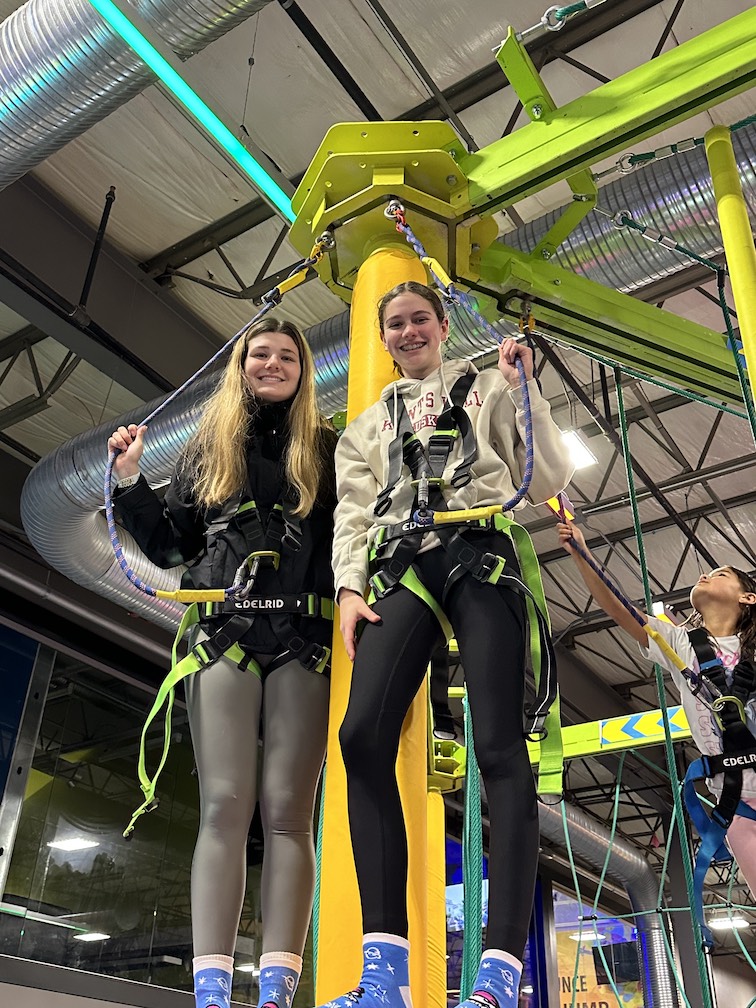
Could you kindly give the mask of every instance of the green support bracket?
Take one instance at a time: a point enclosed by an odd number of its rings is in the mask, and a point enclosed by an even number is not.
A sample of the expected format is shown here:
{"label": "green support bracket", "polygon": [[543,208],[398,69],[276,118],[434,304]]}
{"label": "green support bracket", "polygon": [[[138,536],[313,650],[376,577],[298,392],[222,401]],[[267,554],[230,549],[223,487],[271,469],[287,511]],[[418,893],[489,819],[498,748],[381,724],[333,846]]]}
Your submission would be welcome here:
{"label": "green support bracket", "polygon": [[487,279],[480,282],[461,276],[460,283],[476,291],[496,296],[503,315],[515,321],[520,319],[523,297],[530,302],[538,328],[559,343],[609,356],[620,365],[630,366],[645,374],[661,377],[715,401],[740,404],[742,396],[732,356],[721,334],[561,268],[554,263],[533,260],[526,254],[496,242],[481,258],[481,275]]}
{"label": "green support bracket", "polygon": [[[470,184],[468,197],[472,206],[463,216],[492,212],[501,206],[512,204],[613,154],[629,150],[636,143],[751,88],[756,82],[756,7],[752,8],[556,110],[543,108],[537,120],[477,152],[467,156],[459,163]],[[539,94],[533,86],[525,92],[531,116]]]}
{"label": "green support bracket", "polygon": [[[518,96],[526,112],[533,122],[537,122],[547,113],[554,114],[557,110],[557,106],[524,47],[510,27],[506,38],[498,52],[496,58]],[[596,205],[598,191],[591,169],[584,169],[565,178],[573,194],[573,202],[566,208],[531,253],[533,259],[550,259],[562,243]]]}

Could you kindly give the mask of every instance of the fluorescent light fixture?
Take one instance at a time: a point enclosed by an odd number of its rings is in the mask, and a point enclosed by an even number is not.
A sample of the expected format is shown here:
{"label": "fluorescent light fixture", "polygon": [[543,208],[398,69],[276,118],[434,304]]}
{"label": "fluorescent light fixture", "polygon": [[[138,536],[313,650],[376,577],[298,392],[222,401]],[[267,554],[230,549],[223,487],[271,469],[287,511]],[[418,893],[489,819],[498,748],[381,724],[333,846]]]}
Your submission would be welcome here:
{"label": "fluorescent light fixture", "polygon": [[249,962],[240,964],[235,967],[236,971],[246,973],[250,973],[254,976],[255,975],[259,976],[260,972],[259,968],[254,962]]}
{"label": "fluorescent light fixture", "polygon": [[160,79],[165,86],[183,106],[246,173],[260,192],[290,221],[295,221],[290,199],[277,183],[263,168],[217,116],[203,101],[112,0],[90,0],[92,5],[108,23],[140,57]]}
{"label": "fluorescent light fixture", "polygon": [[606,935],[593,933],[588,931],[582,933],[576,932],[569,935],[569,938],[577,942],[588,944],[592,942],[604,942],[608,940]]}
{"label": "fluorescent light fixture", "polygon": [[652,602],[651,611],[653,616],[658,617],[665,615],[665,607],[663,602],[658,601]]}
{"label": "fluorescent light fixture", "polygon": [[526,985],[528,986],[523,986],[521,989],[521,993],[528,995],[533,993],[534,989],[532,985]]}
{"label": "fluorescent light fixture", "polygon": [[99,846],[97,841],[90,840],[75,837],[71,838],[51,841],[47,843],[48,847],[65,851],[70,852],[88,849]]}
{"label": "fluorescent light fixture", "polygon": [[562,439],[569,449],[572,462],[576,469],[581,469],[586,468],[597,463],[598,460],[583,441],[578,433],[573,430],[561,431]]}
{"label": "fluorescent light fixture", "polygon": [[93,942],[106,940],[112,937],[108,934],[99,932],[86,932],[73,936],[75,940],[78,940],[86,942]]}
{"label": "fluorescent light fixture", "polygon": [[734,915],[730,917],[725,916],[713,918],[708,921],[709,927],[716,930],[743,929],[749,927],[750,923],[741,915]]}

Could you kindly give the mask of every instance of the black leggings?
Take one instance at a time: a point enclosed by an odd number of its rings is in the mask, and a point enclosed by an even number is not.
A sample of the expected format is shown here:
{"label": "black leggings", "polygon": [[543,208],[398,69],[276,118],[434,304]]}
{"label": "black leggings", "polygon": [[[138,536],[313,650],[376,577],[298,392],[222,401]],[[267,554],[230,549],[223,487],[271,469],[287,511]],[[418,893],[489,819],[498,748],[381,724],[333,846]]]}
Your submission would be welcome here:
{"label": "black leggings", "polygon": [[[463,662],[474,729],[475,750],[486,791],[490,819],[488,948],[501,949],[521,958],[525,946],[534,893],[539,835],[535,787],[523,734],[524,660],[524,604],[518,595],[464,575],[452,588],[443,608],[454,629]],[[382,625],[366,624],[357,650],[349,702],[339,736],[347,773],[350,828],[362,907],[364,931],[408,935],[406,902],[407,846],[395,765],[403,720],[425,674],[431,653],[441,640],[440,626],[429,608],[402,585],[372,606],[382,618]],[[415,568],[426,588],[439,600],[452,562],[440,546],[418,556]],[[507,557],[509,571],[517,564],[509,539],[499,533],[476,537],[475,545]]]}

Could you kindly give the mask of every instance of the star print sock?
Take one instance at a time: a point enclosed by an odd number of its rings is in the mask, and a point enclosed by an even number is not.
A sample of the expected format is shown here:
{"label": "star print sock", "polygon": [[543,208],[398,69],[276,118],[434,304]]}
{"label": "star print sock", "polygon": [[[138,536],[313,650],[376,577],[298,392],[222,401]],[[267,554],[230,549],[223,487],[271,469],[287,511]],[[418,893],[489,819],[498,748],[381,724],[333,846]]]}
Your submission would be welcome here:
{"label": "star print sock", "polygon": [[401,936],[383,933],[369,933],[363,937],[363,971],[357,988],[340,997],[328,1002],[324,1008],[412,1008],[409,985],[409,942]]}
{"label": "star print sock", "polygon": [[294,953],[282,952],[267,952],[260,957],[260,972],[258,1005],[262,1008],[290,1008],[293,1000],[302,970],[302,957]]}
{"label": "star print sock", "polygon": [[522,963],[509,953],[499,950],[488,950],[484,951],[472,993],[456,1008],[517,1008],[519,987],[522,969]]}
{"label": "star print sock", "polygon": [[194,990],[195,994],[196,1008],[229,1008],[230,1004],[232,981],[233,957],[218,954],[201,956],[193,958]]}

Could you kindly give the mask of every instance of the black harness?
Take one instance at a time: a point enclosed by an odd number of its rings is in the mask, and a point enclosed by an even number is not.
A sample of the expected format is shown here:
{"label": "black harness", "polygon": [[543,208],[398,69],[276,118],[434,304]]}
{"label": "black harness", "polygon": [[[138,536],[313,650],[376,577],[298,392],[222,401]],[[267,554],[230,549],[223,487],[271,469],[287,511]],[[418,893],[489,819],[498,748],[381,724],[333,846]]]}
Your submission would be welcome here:
{"label": "black harness", "polygon": [[[545,608],[535,556],[525,530],[501,515],[486,519],[449,524],[427,524],[422,521],[432,513],[448,511],[448,503],[442,492],[445,485],[444,475],[453,447],[461,437],[462,457],[448,484],[455,489],[465,487],[472,479],[471,469],[479,454],[471,420],[463,408],[477,375],[469,372],[458,379],[449,392],[449,403],[438,417],[435,430],[425,448],[414,432],[402,397],[397,412],[395,436],[389,448],[389,472],[386,486],[378,495],[374,513],[380,517],[388,512],[405,464],[410,472],[415,493],[409,519],[399,524],[382,526],[373,541],[370,555],[371,573],[369,583],[373,596],[379,599],[403,584],[431,606],[447,633],[448,622],[442,610],[451,588],[467,573],[480,582],[511,589],[523,598],[530,618],[536,622],[535,640],[531,639],[531,651],[538,651],[543,672],[540,676],[535,700],[525,711],[527,737],[542,739],[546,736],[545,722],[557,696],[556,663]],[[432,600],[412,568],[426,532],[434,532],[453,563],[439,600]],[[504,531],[512,540],[514,531],[525,540],[532,559],[522,578],[506,569],[506,558],[478,548],[466,538],[472,533],[485,530]],[[535,593],[527,584],[529,576],[539,582]]]}
{"label": "black harness", "polygon": [[[703,890],[706,874],[711,863],[731,861],[732,857],[724,842],[727,831],[736,815],[756,820],[756,811],[741,801],[743,770],[750,768],[756,769],[756,739],[747,726],[745,707],[751,694],[756,690],[756,663],[742,659],[733,669],[731,682],[728,686],[726,670],[716,655],[706,631],[702,628],[689,631],[689,638],[699,664],[703,688],[709,684],[713,697],[710,707],[722,730],[722,754],[702,755],[688,767],[684,784],[684,795],[687,811],[698,832],[701,841],[696,859],[693,881],[694,907],[705,946],[713,947],[713,936],[704,916]],[[695,781],[716,776],[723,773],[723,787],[720,799],[709,817],[694,786]]]}
{"label": "black harness", "polygon": [[[265,527],[254,500],[243,504],[226,523],[220,518],[210,525],[208,532],[216,533],[229,529],[238,534],[251,552],[238,569],[234,584],[239,589],[234,598],[224,602],[199,603],[199,615],[203,622],[224,619],[224,624],[191,650],[204,652],[208,664],[220,657],[247,634],[259,616],[264,615],[284,651],[268,667],[269,671],[293,657],[310,671],[323,671],[330,655],[330,649],[304,639],[294,626],[292,615],[333,618],[333,602],[311,593],[292,594],[284,592],[279,579],[279,569],[282,558],[292,558],[301,548],[301,523],[285,499],[273,506]],[[268,570],[265,596],[253,594],[256,580],[261,566]]]}

